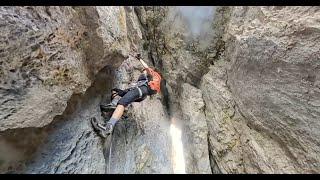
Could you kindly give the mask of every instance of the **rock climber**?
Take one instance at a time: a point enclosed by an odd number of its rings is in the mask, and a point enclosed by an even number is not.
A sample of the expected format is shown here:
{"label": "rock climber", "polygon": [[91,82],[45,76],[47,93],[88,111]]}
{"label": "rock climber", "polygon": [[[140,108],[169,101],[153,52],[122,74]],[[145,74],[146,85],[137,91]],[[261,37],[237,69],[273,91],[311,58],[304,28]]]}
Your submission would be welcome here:
{"label": "rock climber", "polygon": [[99,123],[95,117],[91,118],[91,122],[93,126],[98,132],[102,137],[106,138],[112,132],[114,127],[117,122],[122,116],[126,107],[133,102],[140,102],[146,99],[147,95],[153,95],[160,92],[161,75],[152,68],[151,68],[141,59],[141,55],[137,53],[136,58],[140,61],[144,68],[142,73],[139,77],[137,82],[135,86],[124,90],[119,89],[115,88],[111,90],[111,103],[104,105],[100,105],[101,111],[107,112],[115,110],[114,111],[111,117],[107,123]]}

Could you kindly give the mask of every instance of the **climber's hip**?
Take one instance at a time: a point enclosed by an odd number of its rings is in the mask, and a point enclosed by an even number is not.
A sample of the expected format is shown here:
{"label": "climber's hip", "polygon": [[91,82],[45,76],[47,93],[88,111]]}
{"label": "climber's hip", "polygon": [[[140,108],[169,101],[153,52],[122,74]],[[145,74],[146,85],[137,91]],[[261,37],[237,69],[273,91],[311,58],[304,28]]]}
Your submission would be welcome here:
{"label": "climber's hip", "polygon": [[125,93],[122,97],[118,102],[118,104],[123,105],[125,107],[127,107],[130,103],[135,102],[140,102],[144,100],[147,97],[148,93],[148,88],[145,86],[141,86],[139,87],[133,87],[128,89],[124,91]]}

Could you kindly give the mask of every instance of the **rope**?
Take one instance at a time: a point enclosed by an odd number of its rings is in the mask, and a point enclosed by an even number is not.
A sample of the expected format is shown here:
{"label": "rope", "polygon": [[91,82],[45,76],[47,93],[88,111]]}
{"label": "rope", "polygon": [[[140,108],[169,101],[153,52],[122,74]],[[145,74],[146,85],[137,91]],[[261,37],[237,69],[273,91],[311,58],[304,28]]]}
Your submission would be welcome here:
{"label": "rope", "polygon": [[109,173],[107,174],[110,174],[111,167],[110,169],[111,160],[112,146],[112,133],[111,136],[110,146],[109,153],[109,158],[108,167],[108,171]]}
{"label": "rope", "polygon": [[[125,141],[124,142],[125,152],[127,152],[127,131],[126,120],[128,120],[124,117],[123,119],[125,131]],[[125,153],[125,157],[127,160],[127,153]]]}

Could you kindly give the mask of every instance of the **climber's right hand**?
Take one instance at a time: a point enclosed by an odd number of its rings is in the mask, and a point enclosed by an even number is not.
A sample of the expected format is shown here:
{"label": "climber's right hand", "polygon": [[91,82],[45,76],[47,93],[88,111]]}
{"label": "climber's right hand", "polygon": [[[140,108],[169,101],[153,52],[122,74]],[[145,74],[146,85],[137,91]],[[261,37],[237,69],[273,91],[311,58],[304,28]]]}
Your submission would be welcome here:
{"label": "climber's right hand", "polygon": [[139,53],[137,53],[135,57],[139,60],[141,59],[141,54]]}

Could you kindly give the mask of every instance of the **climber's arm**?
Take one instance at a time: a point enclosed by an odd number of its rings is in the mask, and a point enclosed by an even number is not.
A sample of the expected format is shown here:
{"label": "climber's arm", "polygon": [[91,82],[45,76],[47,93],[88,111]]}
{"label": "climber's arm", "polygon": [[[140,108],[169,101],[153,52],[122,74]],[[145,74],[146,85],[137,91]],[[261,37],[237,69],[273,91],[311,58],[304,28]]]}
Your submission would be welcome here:
{"label": "climber's arm", "polygon": [[141,55],[139,54],[137,54],[136,56],[137,60],[138,58],[139,60],[145,69],[150,67],[141,59]]}
{"label": "climber's arm", "polygon": [[150,67],[141,59],[139,59],[141,63],[145,69]]}

